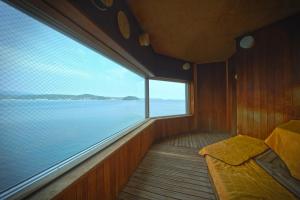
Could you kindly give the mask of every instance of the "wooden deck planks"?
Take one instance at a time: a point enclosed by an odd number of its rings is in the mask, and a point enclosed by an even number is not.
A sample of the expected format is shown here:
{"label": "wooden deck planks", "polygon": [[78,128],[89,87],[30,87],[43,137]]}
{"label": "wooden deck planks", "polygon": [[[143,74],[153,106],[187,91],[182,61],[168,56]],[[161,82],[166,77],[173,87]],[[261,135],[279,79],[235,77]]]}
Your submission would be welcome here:
{"label": "wooden deck planks", "polygon": [[227,138],[228,136],[228,134],[222,133],[201,133],[199,134],[188,134],[171,138],[162,142],[161,145],[166,144],[164,145],[169,145],[179,147],[195,148],[197,149],[201,148],[205,146]]}
{"label": "wooden deck planks", "polygon": [[185,200],[201,199],[205,200],[216,199],[214,191],[210,181],[207,166],[204,158],[199,156],[198,153],[199,149],[209,144],[228,138],[229,134],[213,133],[201,133],[197,134],[188,134],[186,135],[173,137],[153,145],[146,155],[143,160],[133,174],[121,193],[119,194],[118,199],[127,200],[135,199],[148,200],[172,199]]}

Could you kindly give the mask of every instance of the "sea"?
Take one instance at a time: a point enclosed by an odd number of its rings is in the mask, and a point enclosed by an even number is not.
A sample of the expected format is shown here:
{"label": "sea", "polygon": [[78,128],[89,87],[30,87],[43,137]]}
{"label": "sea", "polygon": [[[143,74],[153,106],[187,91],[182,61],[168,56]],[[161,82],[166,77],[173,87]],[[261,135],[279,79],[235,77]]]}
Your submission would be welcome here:
{"label": "sea", "polygon": [[[145,120],[145,101],[141,99],[139,100],[0,100],[0,193],[19,184],[28,179],[37,175],[46,170],[100,142],[109,137],[115,137],[127,128],[135,125]],[[154,117],[159,116],[186,114],[185,100],[166,100],[154,99],[150,101],[150,116]]]}

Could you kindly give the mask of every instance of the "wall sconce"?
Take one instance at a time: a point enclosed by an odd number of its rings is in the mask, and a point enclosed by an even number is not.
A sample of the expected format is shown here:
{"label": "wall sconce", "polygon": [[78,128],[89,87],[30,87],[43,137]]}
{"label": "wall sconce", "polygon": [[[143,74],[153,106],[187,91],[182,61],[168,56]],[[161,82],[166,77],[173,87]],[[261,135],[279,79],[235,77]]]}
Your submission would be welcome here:
{"label": "wall sconce", "polygon": [[185,63],[182,65],[182,69],[185,70],[189,70],[191,67],[190,63]]}
{"label": "wall sconce", "polygon": [[149,46],[150,44],[150,38],[148,33],[144,33],[140,35],[139,38],[139,44],[142,46]]}
{"label": "wall sconce", "polygon": [[246,36],[245,36],[241,39],[239,43],[241,48],[248,49],[253,47],[255,42],[255,40],[253,36],[248,35]]}

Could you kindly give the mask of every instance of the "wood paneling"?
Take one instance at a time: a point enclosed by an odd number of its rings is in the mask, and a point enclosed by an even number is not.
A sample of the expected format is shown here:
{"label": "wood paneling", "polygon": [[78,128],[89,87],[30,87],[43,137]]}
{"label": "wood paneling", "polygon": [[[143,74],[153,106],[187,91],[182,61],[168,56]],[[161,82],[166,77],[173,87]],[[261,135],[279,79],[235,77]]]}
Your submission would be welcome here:
{"label": "wood paneling", "polygon": [[227,128],[228,132],[232,135],[235,135],[237,131],[237,113],[236,90],[236,77],[235,79],[236,72],[235,65],[232,65],[230,61],[227,61],[226,64],[226,85],[227,103],[226,108],[227,116],[227,120],[226,118],[227,124]]}
{"label": "wood paneling", "polygon": [[235,51],[235,38],[241,35],[257,29],[300,11],[300,0],[265,0],[261,1],[219,0],[209,1],[199,0],[165,0],[161,1],[157,0],[127,0],[132,12],[145,32],[149,33],[152,47],[157,53],[201,64],[204,63],[219,62],[228,59]]}
{"label": "wood paneling", "polygon": [[155,121],[145,128],[122,146],[111,153],[106,159],[99,163],[93,168],[70,185],[57,195],[54,199],[59,200],[66,200],[70,199],[74,200],[81,199],[103,199],[107,200],[111,199],[115,199],[117,195],[128,181],[128,180],[154,141],[162,138],[191,131],[191,121],[192,116],[187,116],[185,117],[164,118],[152,120]]}
{"label": "wood paneling", "polygon": [[298,15],[259,30],[253,33],[255,40],[255,46],[250,49],[238,49],[237,53],[228,61],[231,66],[236,68],[238,77],[237,84],[237,121],[238,133],[250,135],[262,139],[266,138],[277,125],[291,119],[300,117],[300,111],[299,107],[300,103],[300,75],[299,71],[300,67],[300,16]]}
{"label": "wood paneling", "polygon": [[205,159],[198,154],[199,149],[205,146],[221,140],[228,138],[229,134],[209,133],[195,133],[193,134],[188,134],[172,137],[159,142],[152,146],[141,163],[130,178],[130,179],[118,197],[118,199],[129,200],[127,199],[138,200],[151,199],[155,200],[172,199],[191,200],[208,199],[216,199],[213,187],[209,179],[208,170],[206,164]]}
{"label": "wood paneling", "polygon": [[199,131],[210,132],[227,132],[228,128],[226,118],[227,120],[226,103],[227,99],[226,94],[226,66],[224,62],[219,63],[215,63],[198,65],[197,70],[197,128]]}
{"label": "wood paneling", "polygon": [[192,122],[192,130],[198,130],[198,75],[197,77],[198,72],[198,68],[196,64],[194,64],[192,69],[193,71],[193,75],[191,83],[189,85],[189,99],[190,101],[189,106],[190,114],[193,115]]}
{"label": "wood paneling", "polygon": [[191,116],[188,116],[184,117],[173,117],[169,118],[159,119],[155,122],[155,126],[156,138],[157,140],[172,136],[182,134],[189,133],[193,128],[193,117]]}

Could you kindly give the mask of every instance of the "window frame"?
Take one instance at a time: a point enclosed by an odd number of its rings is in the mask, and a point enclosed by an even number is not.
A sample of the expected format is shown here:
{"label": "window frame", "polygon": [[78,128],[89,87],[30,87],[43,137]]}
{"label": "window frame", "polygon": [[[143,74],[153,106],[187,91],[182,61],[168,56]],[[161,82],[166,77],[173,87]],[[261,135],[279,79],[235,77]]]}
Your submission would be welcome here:
{"label": "window frame", "polygon": [[[190,84],[189,82],[185,80],[169,78],[161,77],[150,77],[152,78],[148,78],[148,114],[149,118],[153,119],[162,118],[180,117],[189,116],[190,114],[190,94],[189,87],[190,89]],[[185,105],[186,113],[182,114],[170,115],[166,115],[150,117],[150,97],[149,84],[150,80],[162,81],[171,82],[180,83],[184,83],[185,85]]]}
{"label": "window frame", "polygon": [[140,68],[131,63],[122,56],[114,51],[105,44],[101,43],[105,46],[96,45],[87,38],[70,29],[65,25],[56,21],[38,10],[25,1],[13,1],[3,0],[3,2],[34,19],[43,24],[68,37],[84,46],[109,59],[132,72],[133,73],[143,78],[145,83],[145,116],[144,120],[133,124],[115,133],[104,140],[100,141],[84,150],[36,175],[29,177],[24,181],[0,193],[0,199],[13,198],[24,198],[36,191],[55,179],[61,176],[68,171],[98,153],[131,132],[137,129],[150,120],[146,113],[147,105],[146,97],[147,91],[147,77],[152,76],[152,74],[146,70]]}
{"label": "window frame", "polygon": [[[32,5],[32,3],[26,1],[10,0],[2,0],[3,2],[8,4],[19,11],[24,13],[41,23],[52,28],[86,47],[93,50],[98,53],[115,62],[121,66],[142,77],[145,81],[145,119],[115,133],[109,137],[103,140],[65,160],[32,177],[30,177],[25,181],[10,188],[0,194],[0,199],[4,198],[24,198],[41,188],[55,179],[59,178],[68,171],[94,156],[95,155],[130,133],[137,129],[148,122],[152,119],[163,118],[182,117],[190,115],[190,94],[189,90],[190,82],[183,80],[159,77],[155,77],[150,71],[134,64],[128,59],[110,47],[104,42],[93,36],[92,34],[81,27],[78,28],[83,29],[83,34],[76,31],[64,24],[58,21],[59,18],[66,18],[66,16],[59,16],[55,19],[38,9],[39,5],[36,7]],[[149,86],[149,80],[157,80],[186,83],[186,113],[178,115],[171,115],[152,117],[149,116],[150,111]],[[58,12],[56,9],[54,12]]]}
{"label": "window frame", "polygon": [[[73,21],[67,21],[68,17],[59,13],[59,11],[55,9],[51,10],[53,12],[58,16],[54,18],[50,16],[46,13],[44,13],[45,8],[42,6],[47,6],[48,9],[50,9],[51,5],[43,5],[46,3],[40,2],[23,1],[15,0],[0,0],[5,3],[31,17],[41,23],[70,38],[75,41],[88,48],[115,62],[123,67],[144,78],[154,76],[146,67],[138,66],[122,55],[107,44],[106,42],[102,41],[91,33]],[[78,30],[74,30],[74,26],[78,28]],[[61,18],[64,23],[59,21]]]}
{"label": "window frame", "polygon": [[69,158],[57,164],[38,174],[33,176],[22,182],[16,185],[0,194],[0,199],[17,198],[17,199],[26,197],[35,191],[41,188],[50,182],[61,176],[68,171],[77,166],[109,146],[123,137],[128,134],[135,130],[150,120],[150,118],[146,118],[146,119],[140,122],[136,123],[129,127],[121,130],[115,133],[109,137],[80,152]]}

